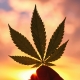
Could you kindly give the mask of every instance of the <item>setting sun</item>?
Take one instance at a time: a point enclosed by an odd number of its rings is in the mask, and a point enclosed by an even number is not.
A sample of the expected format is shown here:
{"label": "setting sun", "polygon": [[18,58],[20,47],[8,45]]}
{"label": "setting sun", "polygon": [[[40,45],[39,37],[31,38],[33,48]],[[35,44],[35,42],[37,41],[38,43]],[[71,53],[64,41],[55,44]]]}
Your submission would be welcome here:
{"label": "setting sun", "polygon": [[21,71],[18,75],[19,80],[27,80],[31,78],[29,77],[33,74],[36,74],[36,69],[33,69],[29,70]]}
{"label": "setting sun", "polygon": [[[20,71],[18,74],[17,79],[22,80],[29,80],[31,75],[34,74],[36,74],[36,69],[30,69],[32,70],[28,70]],[[59,70],[56,71],[58,71],[60,76],[64,78],[65,80],[69,80],[71,78],[66,74],[64,73]]]}

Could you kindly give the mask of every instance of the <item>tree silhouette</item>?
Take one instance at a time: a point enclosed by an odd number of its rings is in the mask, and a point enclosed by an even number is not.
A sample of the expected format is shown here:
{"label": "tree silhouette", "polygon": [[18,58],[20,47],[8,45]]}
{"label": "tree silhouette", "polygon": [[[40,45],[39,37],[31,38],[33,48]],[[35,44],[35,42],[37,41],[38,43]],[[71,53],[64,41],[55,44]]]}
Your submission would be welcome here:
{"label": "tree silhouette", "polygon": [[[41,18],[40,17],[40,16],[36,8],[36,4],[34,9],[32,18],[31,23],[31,31],[34,43],[36,47],[38,52],[39,52],[39,56],[37,53],[30,42],[29,41],[29,40],[20,33],[10,27],[9,23],[8,25],[10,30],[10,34],[12,39],[14,43],[20,50],[29,55],[32,56],[30,57],[25,56],[10,56],[11,58],[17,62],[20,62],[18,63],[26,65],[30,65],[35,64],[31,67],[33,68],[34,67],[39,67],[41,65],[53,66],[56,64],[51,63],[51,62],[56,60],[60,58],[64,52],[65,48],[67,44],[68,40],[64,43],[61,45],[60,44],[62,40],[64,33],[64,25],[66,17],[62,22],[61,24],[60,22],[60,24],[53,34],[49,42],[48,47],[46,52],[45,53],[46,41],[46,34],[45,30],[44,25]],[[32,59],[31,57],[34,57]]]}

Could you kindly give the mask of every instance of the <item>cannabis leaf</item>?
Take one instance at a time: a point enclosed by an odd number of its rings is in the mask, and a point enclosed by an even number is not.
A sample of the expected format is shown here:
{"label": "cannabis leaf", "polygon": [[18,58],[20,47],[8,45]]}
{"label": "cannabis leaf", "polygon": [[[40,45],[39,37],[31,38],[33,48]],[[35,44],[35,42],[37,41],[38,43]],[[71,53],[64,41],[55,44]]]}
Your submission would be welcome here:
{"label": "cannabis leaf", "polygon": [[39,53],[40,53],[41,59],[43,60],[44,55],[45,51],[46,39],[46,34],[44,26],[42,21],[37,11],[36,6],[35,7],[33,14],[32,20],[31,23],[32,21],[31,25],[31,29],[33,40]]}
{"label": "cannabis leaf", "polygon": [[66,44],[67,44],[69,40],[67,41],[58,48],[46,61],[49,62],[51,62],[56,60],[60,58],[63,53],[64,49],[65,51]]}
{"label": "cannabis leaf", "polygon": [[45,59],[49,57],[48,56],[52,54],[60,44],[62,40],[64,33],[64,24],[66,17],[56,30],[52,36],[49,43],[47,50]]}
{"label": "cannabis leaf", "polygon": [[38,58],[36,59],[40,59],[35,50],[32,46],[32,44],[30,44],[30,43],[27,39],[26,37],[25,37],[20,33],[11,28],[9,24],[8,24],[10,31],[12,39],[18,48],[22,51],[33,57]]}
{"label": "cannabis leaf", "polygon": [[15,61],[25,65],[30,65],[40,62],[38,61],[33,59],[25,56],[10,56],[11,58],[15,60]]}
{"label": "cannabis leaf", "polygon": [[[29,40],[20,33],[17,31],[11,28],[9,24],[8,25],[10,30],[10,34],[13,41],[16,46],[22,51],[27,54],[31,56],[32,57],[18,56],[10,56],[11,58],[17,62],[18,62],[25,65],[31,65],[33,64],[32,68],[37,67],[41,65],[54,66],[56,65],[52,63],[51,62],[56,60],[60,58],[62,55],[65,49],[68,42],[69,41],[67,41],[61,45],[60,44],[62,40],[64,33],[64,26],[66,18],[62,21],[56,30],[53,34],[50,40],[46,53],[45,57],[44,54],[45,54],[46,38],[46,34],[43,22],[42,23],[42,19],[41,19],[36,7],[36,4],[35,6],[32,17],[31,24],[31,31],[34,43],[36,47],[38,52],[39,52],[39,56],[37,53],[30,42],[29,41]],[[33,59],[35,58],[38,60]]]}
{"label": "cannabis leaf", "polygon": [[48,66],[55,66],[55,64],[48,62],[44,63]]}
{"label": "cannabis leaf", "polygon": [[32,68],[39,67],[41,64],[41,62],[40,62],[36,63],[36,64],[32,66]]}

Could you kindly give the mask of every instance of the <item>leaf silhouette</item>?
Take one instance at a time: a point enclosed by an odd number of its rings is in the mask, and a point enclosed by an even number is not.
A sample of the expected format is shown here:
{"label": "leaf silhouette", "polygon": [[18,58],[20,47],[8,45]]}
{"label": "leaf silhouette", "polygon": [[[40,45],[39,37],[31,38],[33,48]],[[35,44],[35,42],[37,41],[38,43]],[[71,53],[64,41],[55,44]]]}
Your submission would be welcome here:
{"label": "leaf silhouette", "polygon": [[[52,63],[49,63],[53,61],[54,61],[60,58],[62,55],[65,49],[68,42],[69,41],[67,41],[59,47],[60,44],[62,40],[64,33],[64,25],[66,18],[62,21],[56,30],[53,34],[49,42],[48,47],[46,53],[46,55],[43,54],[45,54],[46,38],[46,34],[45,30],[44,25],[36,8],[36,4],[34,9],[32,18],[31,23],[31,31],[34,43],[36,47],[38,52],[39,52],[39,55],[37,53],[30,42],[29,42],[27,38],[22,35],[22,34],[11,28],[9,24],[8,25],[10,30],[10,34],[12,39],[15,44],[19,49],[32,57],[36,58],[37,60],[34,59],[29,57],[21,56],[10,56],[11,58],[15,60],[15,61],[25,65],[30,65],[34,64],[32,67],[32,68],[37,67],[41,65],[54,66],[56,65]],[[40,57],[38,56],[40,55]]]}
{"label": "leaf silhouette", "polygon": [[40,62],[36,63],[33,67],[32,65],[32,68],[38,67],[42,64]]}
{"label": "leaf silhouette", "polygon": [[55,66],[55,64],[48,62],[44,63],[48,66]]}
{"label": "leaf silhouette", "polygon": [[35,58],[40,59],[35,50],[30,43],[26,38],[27,37],[25,37],[20,33],[11,28],[9,24],[8,24],[10,31],[11,37],[13,41],[20,50],[31,56]]}
{"label": "leaf silhouette", "polygon": [[56,30],[52,36],[49,43],[46,54],[45,59],[45,60],[54,52],[55,52],[56,49],[60,44],[62,40],[64,33],[64,27],[65,19],[67,18],[65,18]]}
{"label": "leaf silhouette", "polygon": [[31,25],[31,30],[34,43],[35,44],[38,51],[43,61],[44,54],[45,52],[46,38],[46,34],[44,26],[42,21],[37,11],[36,6],[35,4],[35,7],[32,18]]}
{"label": "leaf silhouette", "polygon": [[56,60],[60,58],[62,55],[68,42],[70,40],[67,41],[60,46],[50,57],[45,61],[47,62],[51,62]]}
{"label": "leaf silhouette", "polygon": [[30,65],[40,62],[38,61],[33,59],[25,56],[10,56],[12,59],[19,63],[26,65]]}

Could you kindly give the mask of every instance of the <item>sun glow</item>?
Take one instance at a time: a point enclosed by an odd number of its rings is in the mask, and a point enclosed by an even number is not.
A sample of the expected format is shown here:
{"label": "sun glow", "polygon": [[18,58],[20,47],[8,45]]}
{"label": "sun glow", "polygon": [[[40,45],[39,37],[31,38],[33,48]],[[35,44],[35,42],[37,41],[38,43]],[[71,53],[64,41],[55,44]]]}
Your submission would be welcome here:
{"label": "sun glow", "polygon": [[33,69],[29,70],[21,71],[18,76],[20,79],[21,80],[29,80],[31,75],[34,74],[36,74],[36,69]]}
{"label": "sun glow", "polygon": [[65,80],[69,80],[70,79],[68,75],[63,72],[59,72],[61,73],[59,75]]}
{"label": "sun glow", "polygon": [[[31,75],[34,74],[36,77],[36,69],[30,69],[32,70],[27,70],[21,71],[18,73],[17,78],[20,80],[29,80]],[[58,71],[61,77],[66,80],[69,80],[69,76],[64,73],[60,71]]]}

